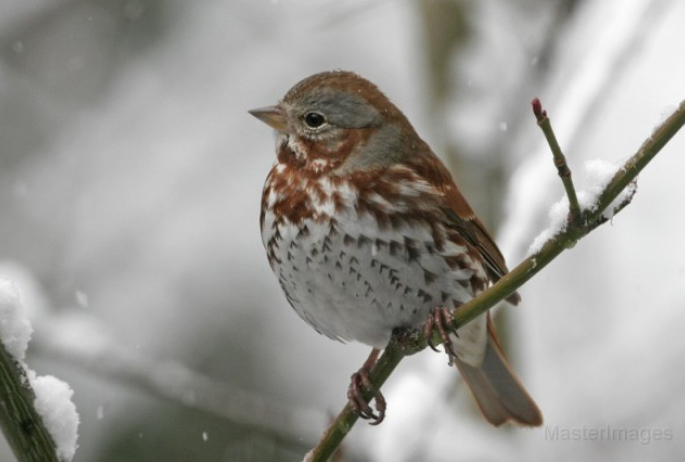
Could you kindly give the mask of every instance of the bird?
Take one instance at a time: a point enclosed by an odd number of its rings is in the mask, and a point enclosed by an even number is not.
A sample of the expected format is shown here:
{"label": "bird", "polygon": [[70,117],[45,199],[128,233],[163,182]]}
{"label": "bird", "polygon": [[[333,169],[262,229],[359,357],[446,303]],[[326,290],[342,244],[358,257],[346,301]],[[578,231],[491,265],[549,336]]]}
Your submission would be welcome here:
{"label": "bird", "polygon": [[[485,419],[496,427],[506,422],[527,426],[541,426],[543,415],[511,367],[500,346],[489,312],[452,332],[449,315],[509,272],[504,259],[492,236],[461,193],[445,165],[418,134],[402,111],[372,82],[351,71],[337,70],[316,73],[295,84],[277,104],[248,111],[276,131],[276,159],[266,179],[261,200],[260,229],[268,261],[292,309],[320,334],[342,342],[356,341],[372,347],[370,356],[352,377],[347,396],[357,413],[376,425],[385,418],[386,400],[369,379],[369,371],[397,329],[423,329],[429,335],[435,327],[442,335],[447,354],[462,376]],[[376,410],[361,396],[366,388],[376,400]],[[516,292],[506,299],[516,305],[521,298]]]}

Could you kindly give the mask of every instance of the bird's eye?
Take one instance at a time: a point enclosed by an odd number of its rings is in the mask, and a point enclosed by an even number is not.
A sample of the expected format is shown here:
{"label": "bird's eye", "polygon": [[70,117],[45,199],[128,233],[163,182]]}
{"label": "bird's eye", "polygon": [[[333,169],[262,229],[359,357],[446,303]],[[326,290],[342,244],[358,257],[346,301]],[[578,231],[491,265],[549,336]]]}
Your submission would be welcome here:
{"label": "bird's eye", "polygon": [[321,114],[317,112],[310,112],[304,115],[304,120],[305,124],[310,128],[314,129],[318,128],[322,126],[326,123],[325,117]]}

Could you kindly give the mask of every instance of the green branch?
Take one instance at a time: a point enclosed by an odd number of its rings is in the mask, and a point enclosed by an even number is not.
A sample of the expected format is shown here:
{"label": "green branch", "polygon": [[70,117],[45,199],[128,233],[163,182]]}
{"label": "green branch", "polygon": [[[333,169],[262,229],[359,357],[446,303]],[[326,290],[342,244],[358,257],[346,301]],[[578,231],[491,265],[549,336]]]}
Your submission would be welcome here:
{"label": "green branch", "polygon": [[[635,182],[638,175],[655,156],[682,127],[685,123],[685,101],[683,101],[671,116],[662,123],[615,175],[598,198],[597,207],[590,211],[582,211],[578,208],[578,217],[582,216],[582,221],[571,214],[566,229],[554,236],[535,254],[527,258],[484,292],[458,308],[454,314],[454,327],[459,328],[481,315],[514,292],[545,267],[566,249],[571,247],[578,241],[607,220],[604,214],[621,192]],[[394,337],[370,373],[370,379],[377,389],[381,387],[404,357],[426,347],[427,343],[421,332],[417,331],[408,336]],[[306,462],[325,462],[332,456],[355,424],[358,418],[348,403],[325,432],[318,444],[306,457]],[[610,211],[612,215],[618,212],[630,202],[631,196]],[[568,171],[568,183],[564,182],[565,190],[575,195]],[[442,340],[436,335],[433,340],[436,345]],[[565,176],[560,169],[560,174],[563,182]],[[533,108],[543,113],[542,108]],[[365,398],[371,399],[370,392]],[[560,164],[555,159],[555,166]]]}
{"label": "green branch", "polygon": [[34,407],[35,395],[29,384],[24,368],[9,354],[0,341],[0,426],[18,462],[60,462],[56,452],[56,446],[42,419]]}
{"label": "green branch", "polygon": [[571,171],[567,164],[566,159],[557,140],[546,112],[543,108],[538,98],[532,100],[532,108],[538,124],[546,138],[552,152],[554,158],[554,162],[570,203],[569,210],[574,223],[578,223],[581,218],[581,211],[575,189],[573,184]]}

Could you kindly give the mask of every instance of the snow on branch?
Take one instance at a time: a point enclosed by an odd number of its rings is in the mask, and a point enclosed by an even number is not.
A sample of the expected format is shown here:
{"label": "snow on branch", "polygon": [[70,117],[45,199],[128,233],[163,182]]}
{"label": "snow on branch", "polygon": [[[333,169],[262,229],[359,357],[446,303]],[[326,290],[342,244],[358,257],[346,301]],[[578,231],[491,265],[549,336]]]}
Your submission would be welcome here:
{"label": "snow on branch", "polygon": [[74,405],[71,399],[73,392],[68,384],[52,376],[39,376],[25,364],[24,359],[32,331],[31,325],[24,315],[17,290],[12,282],[0,279],[0,372],[0,426],[19,462],[67,462],[73,459],[77,446],[77,433],[79,418]]}

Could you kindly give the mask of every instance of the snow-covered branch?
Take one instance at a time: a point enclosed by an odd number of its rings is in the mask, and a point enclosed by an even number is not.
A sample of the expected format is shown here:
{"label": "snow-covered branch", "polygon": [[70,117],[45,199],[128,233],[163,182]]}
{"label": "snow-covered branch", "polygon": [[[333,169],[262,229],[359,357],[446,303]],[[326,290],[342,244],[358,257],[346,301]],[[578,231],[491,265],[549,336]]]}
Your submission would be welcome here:
{"label": "snow-covered branch", "polygon": [[67,384],[51,376],[39,376],[24,364],[25,353],[32,333],[32,329],[22,310],[17,290],[11,282],[0,279],[0,426],[18,461],[23,462],[66,462],[72,459],[76,450],[77,430],[79,421],[75,406],[71,400],[72,390]]}

